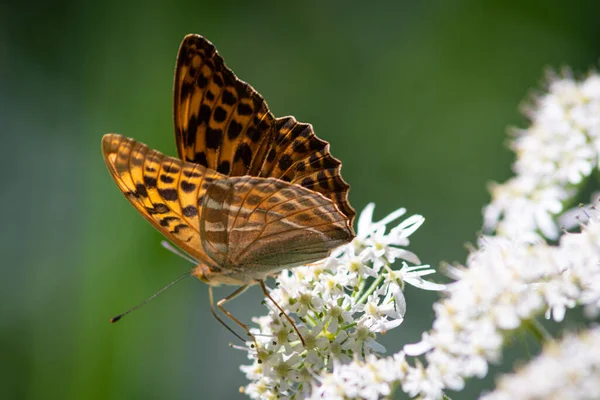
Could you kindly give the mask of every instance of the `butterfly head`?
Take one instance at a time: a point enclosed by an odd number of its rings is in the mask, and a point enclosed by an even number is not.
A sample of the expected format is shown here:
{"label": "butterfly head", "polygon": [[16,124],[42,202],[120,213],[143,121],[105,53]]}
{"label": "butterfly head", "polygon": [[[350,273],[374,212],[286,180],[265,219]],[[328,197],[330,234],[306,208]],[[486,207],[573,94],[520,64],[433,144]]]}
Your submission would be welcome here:
{"label": "butterfly head", "polygon": [[198,264],[192,271],[192,275],[194,276],[201,281],[208,284],[211,284],[210,279],[211,271],[209,267],[203,264]]}
{"label": "butterfly head", "polygon": [[191,274],[201,281],[211,286],[230,285],[240,286],[256,284],[259,280],[265,279],[267,274],[260,272],[256,274],[249,273],[242,268],[236,268],[217,266],[212,266],[212,268],[204,264],[199,264],[194,268],[192,269]]}

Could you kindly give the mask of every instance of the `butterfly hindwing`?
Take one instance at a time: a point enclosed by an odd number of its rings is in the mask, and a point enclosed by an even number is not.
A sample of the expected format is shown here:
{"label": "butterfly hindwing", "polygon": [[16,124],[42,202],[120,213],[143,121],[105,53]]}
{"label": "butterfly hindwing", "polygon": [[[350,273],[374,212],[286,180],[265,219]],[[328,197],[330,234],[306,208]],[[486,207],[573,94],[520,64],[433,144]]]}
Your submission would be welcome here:
{"label": "butterfly hindwing", "polygon": [[202,212],[201,208],[202,198],[213,180],[221,179],[221,175],[202,166],[166,156],[155,150],[151,150],[145,145],[134,140],[115,134],[106,134],[102,140],[103,155],[107,166],[113,178],[126,197],[147,220],[165,236],[197,260],[207,262],[208,258],[204,252],[200,235],[199,216]]}
{"label": "butterfly hindwing", "polygon": [[229,210],[226,201],[233,188],[232,184],[226,178],[214,181],[208,186],[202,202],[202,212],[200,216],[200,232],[203,239],[202,243],[205,253],[217,264],[226,268],[231,266],[231,262],[228,257],[229,244],[228,235],[228,216]]}
{"label": "butterfly hindwing", "polygon": [[345,216],[331,200],[318,193],[297,185],[273,178],[261,178],[245,176],[226,178],[213,183],[213,187],[209,188],[204,202],[201,224],[213,227],[214,239],[205,236],[208,255],[219,258],[218,262],[233,270],[242,265],[249,275],[276,271],[280,269],[311,263],[327,257],[331,250],[353,239],[353,233]]}

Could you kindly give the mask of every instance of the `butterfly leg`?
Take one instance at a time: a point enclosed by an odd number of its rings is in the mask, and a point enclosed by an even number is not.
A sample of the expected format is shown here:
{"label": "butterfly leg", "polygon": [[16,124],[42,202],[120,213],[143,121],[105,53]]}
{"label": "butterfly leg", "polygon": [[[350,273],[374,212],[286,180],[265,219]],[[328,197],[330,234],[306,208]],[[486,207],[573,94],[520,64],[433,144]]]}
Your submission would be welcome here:
{"label": "butterfly leg", "polygon": [[[215,311],[214,306],[214,300],[213,295],[212,286],[209,286],[209,299],[210,309],[212,314],[217,320],[219,322],[228,330],[235,336],[244,342],[247,341],[238,334],[231,328],[219,317]],[[221,309],[227,314],[230,314],[224,310],[221,306],[223,302],[228,300],[240,294],[247,289],[247,285],[241,287],[229,296],[224,299],[220,300],[217,305]],[[247,330],[247,327],[241,323],[241,325]],[[239,324],[239,322],[230,316],[235,321]]]}
{"label": "butterfly leg", "polygon": [[263,292],[266,297],[270,299],[292,326],[301,341],[303,346],[305,346],[305,342],[296,325],[286,312],[282,309],[279,305],[271,296],[267,290],[266,286],[263,280],[259,280],[258,282],[260,285]]}
{"label": "butterfly leg", "polygon": [[[232,293],[228,296],[222,299],[217,302],[217,306],[220,310],[237,324],[244,329],[254,342],[254,344],[258,350],[258,346],[255,337],[250,332],[248,327],[236,318],[228,311],[223,307],[223,304],[230,300],[231,300],[238,296],[244,292],[248,289],[249,285],[244,285],[239,288]],[[233,334],[237,337],[244,342],[246,342],[246,340],[238,334],[223,321],[216,313],[213,306],[214,302],[212,290],[212,286],[209,286],[209,290],[210,306],[211,312],[216,319],[227,329]]]}

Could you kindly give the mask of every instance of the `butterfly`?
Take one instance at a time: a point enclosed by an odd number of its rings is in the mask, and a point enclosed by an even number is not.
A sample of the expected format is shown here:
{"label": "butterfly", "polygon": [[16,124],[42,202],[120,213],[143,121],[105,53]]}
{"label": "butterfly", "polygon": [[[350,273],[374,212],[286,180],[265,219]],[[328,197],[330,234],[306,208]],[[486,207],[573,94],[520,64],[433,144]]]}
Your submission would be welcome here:
{"label": "butterfly", "polygon": [[[175,70],[173,111],[178,158],[169,157],[133,139],[112,133],[102,137],[102,153],[111,176],[129,201],[159,232],[195,260],[196,266],[188,273],[209,285],[210,309],[215,318],[235,335],[239,337],[214,311],[212,287],[223,284],[240,286],[237,290],[217,303],[219,309],[251,335],[247,327],[225,309],[222,305],[255,284],[259,284],[266,296],[272,300],[302,338],[292,320],[270,296],[264,282],[267,277],[284,269],[310,264],[326,258],[332,250],[354,239],[353,222],[356,213],[348,201],[349,186],[340,175],[341,162],[329,154],[329,143],[318,138],[309,124],[301,123],[291,116],[275,118],[262,97],[253,87],[239,79],[226,65],[212,43],[200,35],[190,34],[184,38],[180,47]],[[115,322],[136,307],[110,320]]]}

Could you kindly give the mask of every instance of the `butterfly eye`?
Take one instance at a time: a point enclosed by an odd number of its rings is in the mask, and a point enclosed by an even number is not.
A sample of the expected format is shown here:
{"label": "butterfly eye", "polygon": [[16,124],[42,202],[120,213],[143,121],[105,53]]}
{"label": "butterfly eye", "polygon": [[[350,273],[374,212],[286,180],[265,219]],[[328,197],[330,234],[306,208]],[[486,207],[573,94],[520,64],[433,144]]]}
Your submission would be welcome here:
{"label": "butterfly eye", "polygon": [[191,274],[201,281],[205,283],[210,284],[210,278],[209,280],[210,273],[210,269],[206,266],[202,264],[198,264],[193,270]]}

